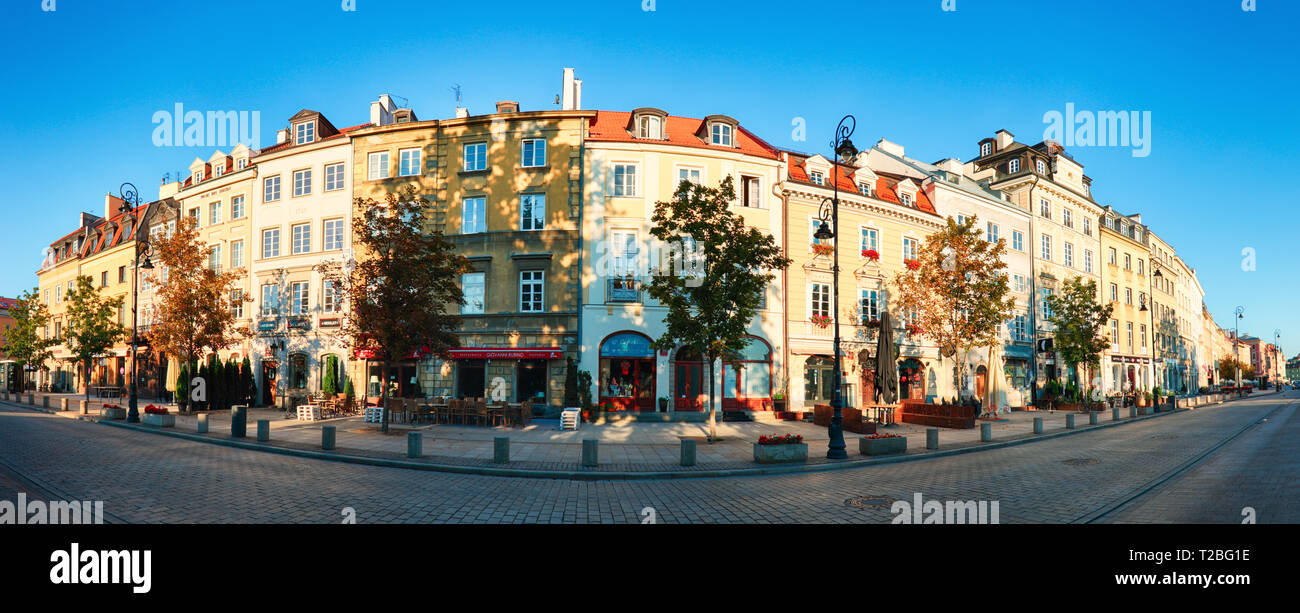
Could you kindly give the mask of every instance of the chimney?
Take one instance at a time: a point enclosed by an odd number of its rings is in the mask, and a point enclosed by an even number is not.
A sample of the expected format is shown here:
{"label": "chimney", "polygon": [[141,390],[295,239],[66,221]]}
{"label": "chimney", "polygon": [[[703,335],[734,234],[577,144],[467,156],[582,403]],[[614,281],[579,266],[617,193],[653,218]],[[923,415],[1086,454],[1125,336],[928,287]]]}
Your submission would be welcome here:
{"label": "chimney", "polygon": [[963,174],[963,165],[960,161],[953,158],[946,158],[935,165],[940,169],[952,174],[960,175]]}
{"label": "chimney", "polygon": [[574,78],[574,68],[564,68],[563,72],[562,95],[561,94],[562,101],[561,110],[581,110],[581,94],[582,82]]}
{"label": "chimney", "polygon": [[286,127],[281,129],[276,132],[276,139],[277,145],[287,143],[289,136],[289,131]]}
{"label": "chimney", "polygon": [[109,219],[116,215],[119,208],[123,203],[123,200],[110,194],[106,194],[105,199],[105,214],[103,219]]}
{"label": "chimney", "polygon": [[379,126],[388,125],[394,123],[393,110],[393,106],[391,98],[388,94],[382,94],[377,101],[371,103],[370,112],[370,123],[375,126]]}
{"label": "chimney", "polygon": [[876,146],[883,151],[900,158],[905,157],[904,153],[905,149],[902,145],[892,142],[882,138],[878,142]]}
{"label": "chimney", "polygon": [[496,109],[497,113],[515,113],[519,112],[519,104],[515,101],[498,101],[496,104]]}
{"label": "chimney", "polygon": [[469,113],[467,108],[463,107],[456,107],[456,118],[465,118],[469,117]]}
{"label": "chimney", "polygon": [[996,132],[995,134],[998,151],[1002,151],[1014,142],[1014,135],[1004,129]]}

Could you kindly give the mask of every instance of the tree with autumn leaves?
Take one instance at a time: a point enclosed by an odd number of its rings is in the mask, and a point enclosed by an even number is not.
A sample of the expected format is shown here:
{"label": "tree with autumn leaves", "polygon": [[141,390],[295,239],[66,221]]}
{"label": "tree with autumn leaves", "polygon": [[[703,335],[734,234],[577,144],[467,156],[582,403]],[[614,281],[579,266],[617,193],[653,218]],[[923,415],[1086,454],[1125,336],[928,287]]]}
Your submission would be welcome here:
{"label": "tree with autumn leaves", "polygon": [[[235,301],[251,302],[251,298],[237,292],[236,282],[243,276],[242,268],[218,273],[208,265],[208,248],[200,243],[195,218],[183,216],[172,234],[158,234],[150,237],[151,258],[155,263],[155,271],[149,274],[150,282],[158,286],[154,299],[154,317],[148,331],[149,341],[154,350],[178,357],[182,364],[195,365],[197,360],[206,354],[225,349],[237,343],[249,334],[249,330],[237,327],[232,305]],[[177,401],[183,404],[187,399],[178,397]]]}
{"label": "tree with autumn leaves", "polygon": [[999,345],[1000,326],[1014,315],[1015,301],[1011,296],[1003,259],[1006,248],[1005,241],[991,242],[983,238],[974,215],[960,222],[948,216],[945,228],[926,237],[915,258],[894,280],[900,296],[897,306],[902,321],[909,325],[909,333],[922,335],[937,344],[941,357],[956,360],[960,381],[966,381],[967,356],[971,350]]}
{"label": "tree with autumn leaves", "polygon": [[15,391],[23,392],[26,366],[32,366],[45,371],[47,361],[53,358],[53,348],[59,342],[45,334],[50,320],[50,314],[47,306],[40,298],[38,290],[34,288],[21,294],[8,314],[15,320],[4,332],[5,345],[4,353],[16,362],[19,381]]}
{"label": "tree with autumn leaves", "polygon": [[[333,283],[349,308],[342,324],[343,342],[349,349],[373,354],[387,374],[390,363],[413,353],[445,356],[448,349],[458,347],[460,318],[456,313],[464,300],[459,277],[470,270],[469,261],[457,253],[455,245],[440,232],[425,232],[424,224],[428,201],[420,196],[415,186],[409,185],[387,195],[383,202],[368,198],[355,198],[352,227],[357,257],[355,261],[329,261],[316,266],[326,283]],[[384,411],[381,430],[388,431],[388,411]],[[387,398],[387,382],[381,386],[381,403]]]}

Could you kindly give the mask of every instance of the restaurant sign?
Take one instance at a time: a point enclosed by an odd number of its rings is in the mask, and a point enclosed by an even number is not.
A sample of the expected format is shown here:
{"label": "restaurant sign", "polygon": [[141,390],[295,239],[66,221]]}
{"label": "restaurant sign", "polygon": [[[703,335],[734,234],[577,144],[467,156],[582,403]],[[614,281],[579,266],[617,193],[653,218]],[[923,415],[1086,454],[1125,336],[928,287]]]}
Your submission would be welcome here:
{"label": "restaurant sign", "polygon": [[1143,358],[1127,356],[1111,356],[1111,363],[1144,364],[1150,364],[1150,358]]}
{"label": "restaurant sign", "polygon": [[506,360],[519,359],[529,359],[554,360],[562,358],[562,351],[558,348],[462,348],[449,350],[449,356],[453,359],[502,359]]}
{"label": "restaurant sign", "polygon": [[278,329],[278,320],[262,320],[258,322],[258,331],[263,332],[272,332]]}
{"label": "restaurant sign", "polygon": [[321,318],[319,321],[319,328],[339,328],[341,324],[341,319],[337,317],[333,317],[331,318]]}
{"label": "restaurant sign", "polygon": [[288,319],[287,326],[289,329],[306,330],[311,330],[311,322],[309,317],[292,317]]}

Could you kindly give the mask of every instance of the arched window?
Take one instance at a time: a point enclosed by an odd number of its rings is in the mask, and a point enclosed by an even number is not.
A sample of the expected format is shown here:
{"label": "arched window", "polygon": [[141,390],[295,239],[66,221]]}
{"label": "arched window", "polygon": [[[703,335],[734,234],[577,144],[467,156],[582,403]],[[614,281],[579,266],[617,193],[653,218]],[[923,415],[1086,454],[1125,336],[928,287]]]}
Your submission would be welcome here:
{"label": "arched window", "polygon": [[603,341],[600,348],[600,370],[598,384],[602,404],[607,401],[615,410],[654,410],[656,389],[654,352],[649,337],[629,331],[612,335]]}
{"label": "arched window", "polygon": [[289,373],[289,377],[288,382],[290,389],[306,389],[308,380],[308,359],[306,354],[298,353],[290,355],[288,359]]}

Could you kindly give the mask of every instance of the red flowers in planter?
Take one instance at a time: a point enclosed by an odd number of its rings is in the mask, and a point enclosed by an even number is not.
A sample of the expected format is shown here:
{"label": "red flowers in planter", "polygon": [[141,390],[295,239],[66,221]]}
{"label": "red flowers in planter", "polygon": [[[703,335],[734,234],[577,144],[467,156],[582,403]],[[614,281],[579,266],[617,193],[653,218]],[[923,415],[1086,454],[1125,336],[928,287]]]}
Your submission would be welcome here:
{"label": "red flowers in planter", "polygon": [[878,261],[880,256],[878,252],[873,249],[866,249],[861,252],[862,257],[866,258],[873,261]]}
{"label": "red flowers in planter", "polygon": [[887,433],[878,433],[869,435],[863,437],[869,439],[877,439],[898,438],[902,438],[902,435]]}
{"label": "red flowers in planter", "polygon": [[162,414],[164,415],[170,412],[165,408],[150,404],[143,409],[146,414]]}
{"label": "red flowers in planter", "polygon": [[809,319],[810,322],[821,328],[828,328],[832,322],[831,318],[829,316],[821,315],[812,315]]}
{"label": "red flowers in planter", "polygon": [[768,436],[764,435],[759,437],[757,444],[764,445],[798,444],[802,443],[802,435],[787,434],[782,436],[776,435]]}
{"label": "red flowers in planter", "polygon": [[923,333],[923,330],[920,325],[908,323],[910,324],[906,324],[905,329],[908,334],[919,335]]}
{"label": "red flowers in planter", "polygon": [[811,246],[815,255],[830,255],[833,251],[834,247],[830,244],[820,243],[813,243]]}
{"label": "red flowers in planter", "polygon": [[919,269],[921,265],[920,261],[915,259],[905,259],[904,262],[907,268],[914,271]]}

